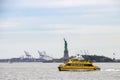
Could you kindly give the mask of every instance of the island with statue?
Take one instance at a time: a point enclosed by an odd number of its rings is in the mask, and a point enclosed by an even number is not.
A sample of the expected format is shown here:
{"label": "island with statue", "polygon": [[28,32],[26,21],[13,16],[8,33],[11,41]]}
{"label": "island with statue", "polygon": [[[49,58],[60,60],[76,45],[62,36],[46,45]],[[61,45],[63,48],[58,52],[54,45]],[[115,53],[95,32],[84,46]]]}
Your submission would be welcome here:
{"label": "island with statue", "polygon": [[[83,58],[84,58],[85,61],[89,61],[100,62],[116,62],[115,59],[110,58],[108,57],[96,55],[91,55],[85,54],[80,56]],[[69,57],[68,44],[65,38],[64,39],[64,54],[62,58],[58,59],[53,59],[53,62],[65,62],[70,61],[68,60],[72,58],[76,56],[71,56]],[[78,53],[78,55],[79,55],[79,54]]]}

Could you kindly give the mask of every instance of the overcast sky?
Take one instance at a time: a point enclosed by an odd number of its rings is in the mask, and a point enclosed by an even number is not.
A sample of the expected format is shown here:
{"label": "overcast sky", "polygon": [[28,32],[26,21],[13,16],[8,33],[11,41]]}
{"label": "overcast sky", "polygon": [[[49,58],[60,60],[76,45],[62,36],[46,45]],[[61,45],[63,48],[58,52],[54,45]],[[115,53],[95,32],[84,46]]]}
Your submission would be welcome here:
{"label": "overcast sky", "polygon": [[116,55],[115,57],[120,59],[120,6],[120,1],[118,0],[0,0],[0,58],[6,58],[19,57],[25,55],[24,50],[28,51],[33,57],[37,57],[39,56],[37,52],[38,50],[42,51],[46,51],[47,54],[55,58],[59,58],[63,56],[64,46],[64,42],[63,38],[67,39],[68,45],[69,55],[75,55],[79,53],[84,55],[84,50],[89,51],[88,55],[89,54],[103,55],[106,56],[113,58],[113,53],[117,54]]}

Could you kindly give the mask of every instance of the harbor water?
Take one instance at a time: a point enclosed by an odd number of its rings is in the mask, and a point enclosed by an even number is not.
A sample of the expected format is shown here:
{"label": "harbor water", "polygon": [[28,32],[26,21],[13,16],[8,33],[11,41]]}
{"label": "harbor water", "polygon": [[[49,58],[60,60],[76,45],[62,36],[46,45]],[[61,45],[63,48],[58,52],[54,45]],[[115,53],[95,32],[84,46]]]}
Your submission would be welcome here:
{"label": "harbor water", "polygon": [[62,63],[34,63],[30,62],[32,63],[0,63],[0,80],[120,80],[120,63],[94,63],[94,65],[96,65],[100,67],[102,69],[99,71],[92,71],[84,72],[78,71],[80,72],[70,71],[58,71],[57,67]]}

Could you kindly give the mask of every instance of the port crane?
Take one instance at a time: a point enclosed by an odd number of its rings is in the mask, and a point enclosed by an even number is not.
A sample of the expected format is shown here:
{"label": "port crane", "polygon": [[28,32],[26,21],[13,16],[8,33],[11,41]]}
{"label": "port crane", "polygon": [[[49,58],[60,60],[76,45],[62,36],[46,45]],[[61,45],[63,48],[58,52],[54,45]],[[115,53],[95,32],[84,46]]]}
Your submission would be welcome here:
{"label": "port crane", "polygon": [[38,50],[39,55],[40,59],[47,60],[52,60],[53,58],[45,54],[47,53],[45,51],[41,52]]}
{"label": "port crane", "polygon": [[30,52],[24,51],[25,54],[27,58],[31,58],[32,56],[28,53]]}

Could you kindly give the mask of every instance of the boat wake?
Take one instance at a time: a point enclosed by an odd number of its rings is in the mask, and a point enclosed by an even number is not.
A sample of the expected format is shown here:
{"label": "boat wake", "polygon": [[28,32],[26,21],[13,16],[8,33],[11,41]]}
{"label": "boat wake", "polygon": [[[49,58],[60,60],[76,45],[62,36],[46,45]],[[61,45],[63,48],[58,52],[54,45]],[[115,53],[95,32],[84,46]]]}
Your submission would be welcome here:
{"label": "boat wake", "polygon": [[120,71],[120,69],[101,69],[101,71],[117,71],[115,72]]}

